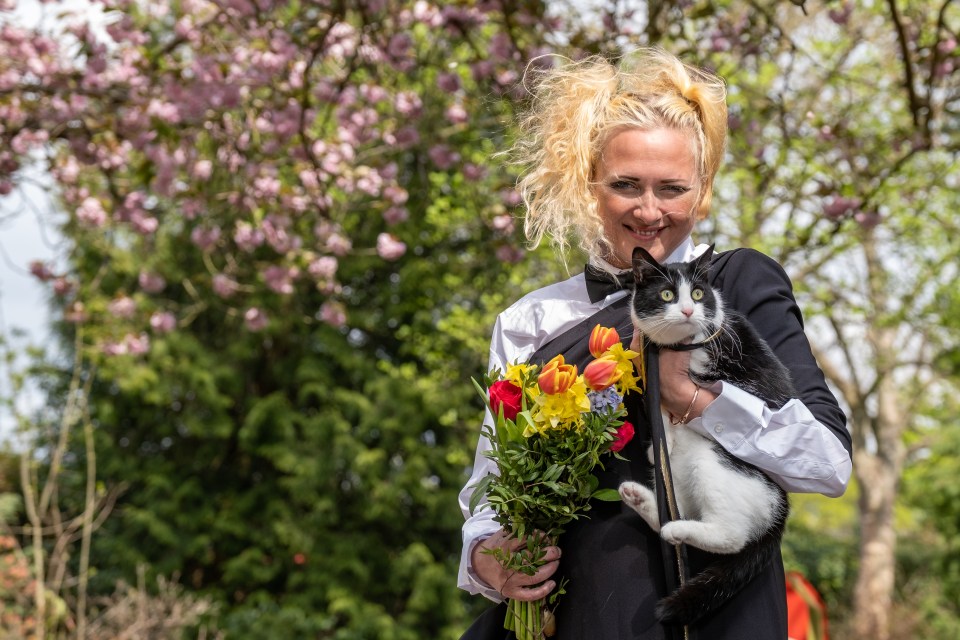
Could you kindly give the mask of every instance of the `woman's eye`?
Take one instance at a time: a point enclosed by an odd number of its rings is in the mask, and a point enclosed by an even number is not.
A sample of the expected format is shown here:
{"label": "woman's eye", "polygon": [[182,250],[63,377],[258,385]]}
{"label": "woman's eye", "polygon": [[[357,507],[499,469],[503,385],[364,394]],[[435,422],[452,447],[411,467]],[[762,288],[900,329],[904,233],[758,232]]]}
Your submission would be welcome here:
{"label": "woman's eye", "polygon": [[704,295],[704,293],[702,289],[697,288],[692,290],[691,294],[693,301],[698,301],[702,299]]}
{"label": "woman's eye", "polygon": [[673,292],[669,290],[663,290],[660,295],[663,301],[667,302],[671,302],[675,297]]}
{"label": "woman's eye", "polygon": [[619,191],[631,190],[635,187],[632,183],[624,181],[616,181],[610,184],[610,186],[613,189]]}
{"label": "woman's eye", "polygon": [[688,193],[691,188],[680,185],[667,185],[663,187],[663,192],[674,197],[682,195]]}

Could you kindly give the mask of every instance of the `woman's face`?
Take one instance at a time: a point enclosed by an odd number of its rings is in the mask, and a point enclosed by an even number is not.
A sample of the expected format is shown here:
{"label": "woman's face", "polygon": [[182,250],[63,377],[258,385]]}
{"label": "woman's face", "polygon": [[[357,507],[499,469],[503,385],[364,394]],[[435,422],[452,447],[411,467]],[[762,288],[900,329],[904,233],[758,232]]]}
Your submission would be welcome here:
{"label": "woman's face", "polygon": [[668,127],[651,130],[624,129],[612,135],[603,150],[595,172],[595,192],[598,203],[598,212],[603,222],[605,234],[612,250],[607,259],[613,266],[624,269],[631,267],[633,250],[641,246],[660,262],[671,254],[692,231],[700,192],[691,135]]}

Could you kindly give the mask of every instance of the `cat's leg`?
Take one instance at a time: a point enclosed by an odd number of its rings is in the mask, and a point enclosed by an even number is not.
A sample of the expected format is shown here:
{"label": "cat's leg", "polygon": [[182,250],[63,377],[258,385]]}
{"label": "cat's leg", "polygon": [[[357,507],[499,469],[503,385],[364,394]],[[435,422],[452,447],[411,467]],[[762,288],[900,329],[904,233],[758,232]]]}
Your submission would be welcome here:
{"label": "cat's leg", "polygon": [[656,498],[654,492],[647,487],[639,483],[631,481],[624,481],[619,488],[619,492],[625,504],[635,510],[654,531],[660,531],[660,526]]}
{"label": "cat's leg", "polygon": [[727,525],[723,523],[688,520],[677,520],[666,524],[661,531],[661,537],[669,543],[674,544],[684,543],[709,552],[721,554],[730,554],[738,552],[745,546],[748,540],[748,534],[741,528]]}

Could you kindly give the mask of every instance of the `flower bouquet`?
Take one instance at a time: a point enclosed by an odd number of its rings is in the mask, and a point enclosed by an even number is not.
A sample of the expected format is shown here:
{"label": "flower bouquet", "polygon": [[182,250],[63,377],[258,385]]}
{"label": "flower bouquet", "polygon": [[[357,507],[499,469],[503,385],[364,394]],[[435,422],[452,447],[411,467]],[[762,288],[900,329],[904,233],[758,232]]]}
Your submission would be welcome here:
{"label": "flower bouquet", "polygon": [[[485,454],[497,464],[498,474],[490,473],[474,486],[470,507],[473,512],[485,497],[499,524],[514,537],[526,544],[513,554],[497,548],[489,551],[507,569],[533,575],[542,564],[546,546],[554,545],[567,524],[590,510],[590,499],[619,500],[616,489],[598,489],[599,482],[593,472],[605,454],[619,452],[633,436],[633,426],[625,420],[624,394],[640,391],[632,362],[639,354],[624,348],[615,329],[596,325],[589,338],[589,350],[594,359],[580,373],[560,355],[540,367],[528,364],[512,364],[502,374],[497,369],[485,377],[486,389],[474,381],[495,418],[495,425],[485,425],[483,431],[492,446]],[[549,598],[530,602],[509,600],[505,628],[514,631],[519,640],[539,640],[552,633],[552,613],[546,605],[553,605],[564,590],[562,583]]]}

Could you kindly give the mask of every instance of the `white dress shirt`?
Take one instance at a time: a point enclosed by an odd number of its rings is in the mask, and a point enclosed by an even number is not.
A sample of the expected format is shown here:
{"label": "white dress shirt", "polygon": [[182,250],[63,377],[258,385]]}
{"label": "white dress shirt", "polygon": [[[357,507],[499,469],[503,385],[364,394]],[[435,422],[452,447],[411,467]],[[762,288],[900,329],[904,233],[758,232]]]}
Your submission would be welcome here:
{"label": "white dress shirt", "polygon": [[[763,470],[788,492],[820,493],[833,497],[843,495],[852,470],[852,461],[839,439],[815,418],[801,401],[793,398],[779,410],[770,410],[762,400],[730,384],[719,382],[717,398],[704,409],[702,417],[691,419],[687,427],[717,442],[733,455]],[[582,274],[527,294],[497,317],[491,341],[488,370],[505,371],[509,364],[526,362],[540,347],[628,293],[620,290],[597,303],[589,302]],[[491,447],[486,437],[481,436],[478,443],[472,475],[458,497],[466,521],[462,529],[463,545],[457,586],[474,594],[479,593],[494,601],[502,601],[502,595],[473,575],[470,559],[473,546],[501,528],[493,519],[494,512],[481,503],[472,515],[469,510],[472,487],[489,473],[496,473],[496,464],[483,454]],[[707,249],[707,245],[695,246],[688,237],[664,262],[689,262]],[[493,419],[488,410],[484,423],[493,425]]]}

